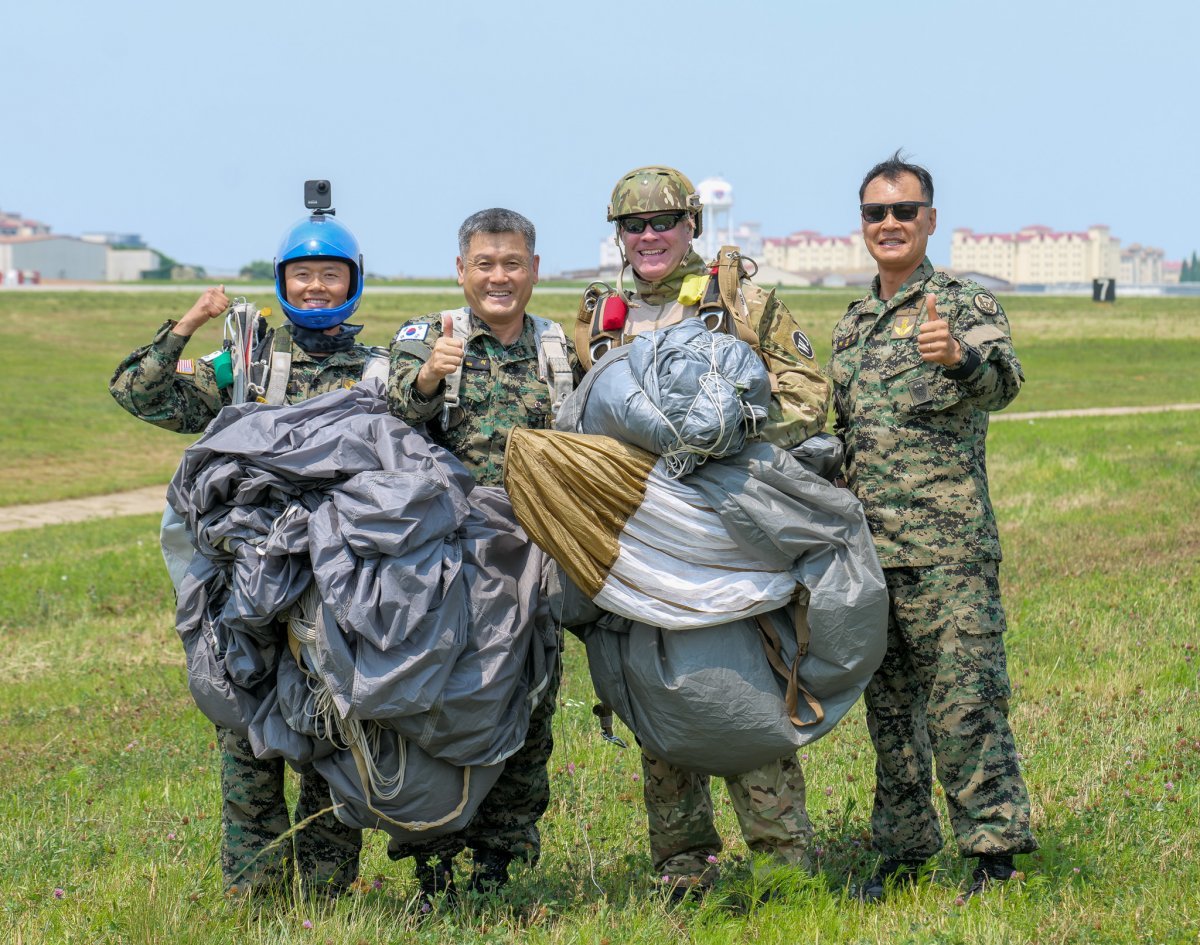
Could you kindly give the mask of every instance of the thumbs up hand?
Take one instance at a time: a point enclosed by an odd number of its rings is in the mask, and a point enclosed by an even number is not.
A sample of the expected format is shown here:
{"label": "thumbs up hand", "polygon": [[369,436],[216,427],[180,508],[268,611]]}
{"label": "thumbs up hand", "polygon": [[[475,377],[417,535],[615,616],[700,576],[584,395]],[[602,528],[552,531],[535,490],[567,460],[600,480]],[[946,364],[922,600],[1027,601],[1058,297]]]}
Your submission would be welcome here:
{"label": "thumbs up hand", "polygon": [[433,397],[443,379],[459,368],[462,363],[465,351],[465,340],[453,336],[453,317],[448,314],[442,314],[441,336],[434,343],[431,356],[418,373],[416,380],[416,388],[426,397]]}
{"label": "thumbs up hand", "polygon": [[963,360],[961,347],[950,331],[948,323],[937,311],[935,294],[930,293],[925,296],[926,308],[926,321],[919,326],[918,349],[923,361],[951,367]]}

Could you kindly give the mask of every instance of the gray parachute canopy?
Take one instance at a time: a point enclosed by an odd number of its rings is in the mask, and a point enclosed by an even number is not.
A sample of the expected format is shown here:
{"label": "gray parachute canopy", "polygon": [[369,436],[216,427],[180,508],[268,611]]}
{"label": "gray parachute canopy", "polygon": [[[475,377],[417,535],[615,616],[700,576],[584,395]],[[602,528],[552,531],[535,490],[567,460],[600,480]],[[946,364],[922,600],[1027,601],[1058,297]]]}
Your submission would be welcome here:
{"label": "gray parachute canopy", "polygon": [[465,825],[527,733],[529,716],[557,667],[557,632],[540,589],[547,558],[524,537],[502,490],[479,488],[454,457],[387,413],[379,383],[369,382],[290,406],[243,405],[225,408],[186,454],[168,490],[168,504],[183,518],[196,553],[179,587],[176,624],[187,654],[190,690],[203,712],[215,722],[247,735],[258,757],[283,757],[295,765],[312,764],[327,779],[339,818],[353,827],[379,827],[402,839],[450,832]]}
{"label": "gray parachute canopy", "polygon": [[579,387],[564,401],[554,425],[560,430],[611,436],[665,458],[673,477],[687,473],[709,458],[737,454],[758,422],[766,418],[771,395],[770,378],[761,358],[746,344],[731,335],[709,331],[699,319],[688,319],[676,325],[638,335],[630,344],[611,349],[586,375]]}

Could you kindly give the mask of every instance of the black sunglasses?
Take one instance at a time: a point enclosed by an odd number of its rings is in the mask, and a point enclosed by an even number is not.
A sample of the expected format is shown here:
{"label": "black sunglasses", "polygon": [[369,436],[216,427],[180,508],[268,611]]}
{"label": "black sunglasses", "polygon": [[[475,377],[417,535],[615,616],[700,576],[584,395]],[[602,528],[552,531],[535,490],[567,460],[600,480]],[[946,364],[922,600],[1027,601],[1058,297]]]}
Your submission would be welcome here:
{"label": "black sunglasses", "polygon": [[648,224],[653,231],[660,233],[669,231],[675,228],[686,214],[685,212],[668,212],[648,218],[634,217],[623,217],[618,220],[618,225],[623,232],[634,234],[639,234],[644,232]]}
{"label": "black sunglasses", "polygon": [[868,223],[881,223],[890,212],[897,222],[909,222],[915,220],[921,207],[932,207],[931,201],[904,201],[889,204],[869,203],[860,205],[860,209],[863,220]]}

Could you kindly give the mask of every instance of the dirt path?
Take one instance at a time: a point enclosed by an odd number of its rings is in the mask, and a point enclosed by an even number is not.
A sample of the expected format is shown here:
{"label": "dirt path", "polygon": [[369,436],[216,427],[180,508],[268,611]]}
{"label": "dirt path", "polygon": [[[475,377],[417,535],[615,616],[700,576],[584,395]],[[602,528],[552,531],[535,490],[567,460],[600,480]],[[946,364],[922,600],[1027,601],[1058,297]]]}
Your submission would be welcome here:
{"label": "dirt path", "polygon": [[162,512],[165,502],[166,484],[119,493],[46,503],[12,506],[0,509],[0,532],[83,521],[98,518]]}
{"label": "dirt path", "polygon": [[[0,532],[76,522],[99,518],[140,514],[161,513],[165,500],[165,484],[131,491],[107,495],[39,504],[22,505],[0,508]],[[1118,416],[1151,413],[1200,410],[1200,403],[1129,407],[1088,408],[1030,412],[996,413],[991,418],[991,422],[1022,421],[1075,417]]]}

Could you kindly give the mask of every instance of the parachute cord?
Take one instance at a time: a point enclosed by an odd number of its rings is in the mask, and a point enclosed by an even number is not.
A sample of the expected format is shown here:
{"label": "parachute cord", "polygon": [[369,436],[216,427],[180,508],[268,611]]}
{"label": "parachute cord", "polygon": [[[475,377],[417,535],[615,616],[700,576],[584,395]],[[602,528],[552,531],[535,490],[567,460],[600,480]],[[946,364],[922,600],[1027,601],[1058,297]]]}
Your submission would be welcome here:
{"label": "parachute cord", "polygon": [[[731,434],[727,427],[725,415],[720,409],[720,392],[731,384],[719,371],[717,356],[717,336],[711,332],[709,340],[710,369],[699,378],[699,391],[719,421],[718,435],[710,446],[702,446],[686,442],[677,428],[658,407],[656,401],[643,387],[642,392],[647,395],[647,402],[675,438],[675,443],[661,453],[667,479],[679,479],[712,457],[726,455],[728,451],[728,438]],[[758,435],[757,421],[752,408],[743,398],[739,398],[750,435]],[[659,353],[659,331],[650,335],[655,369],[654,376],[658,377]],[[690,418],[701,402],[699,395],[689,408],[684,420]]]}
{"label": "parachute cord", "polygon": [[[328,686],[318,675],[307,668],[297,659],[297,665],[304,676],[307,689],[312,695],[312,708],[304,710],[317,737],[330,741],[338,750],[353,750],[357,747],[365,769],[370,793],[384,800],[393,800],[403,787],[406,771],[406,740],[397,737],[399,759],[396,772],[390,775],[383,774],[378,763],[383,733],[382,727],[374,720],[343,719],[337,711],[334,697]],[[317,641],[318,616],[321,608],[320,593],[314,581],[293,608],[288,618],[289,633],[300,646],[314,646]]]}

